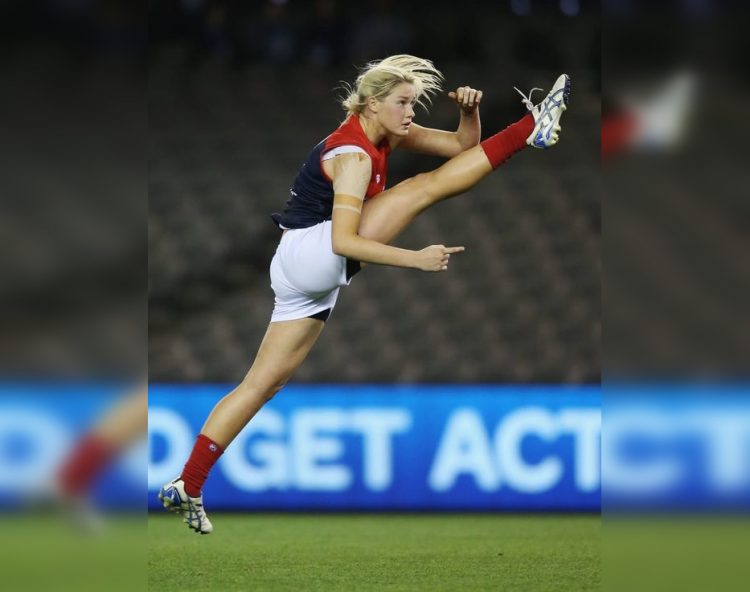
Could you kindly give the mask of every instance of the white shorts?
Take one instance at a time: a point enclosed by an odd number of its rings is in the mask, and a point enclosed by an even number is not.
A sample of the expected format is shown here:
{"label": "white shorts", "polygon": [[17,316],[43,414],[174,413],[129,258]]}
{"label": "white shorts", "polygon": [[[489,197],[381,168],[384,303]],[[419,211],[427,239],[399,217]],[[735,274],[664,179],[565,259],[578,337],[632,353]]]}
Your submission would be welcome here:
{"label": "white shorts", "polygon": [[346,258],[335,254],[332,249],[331,236],[331,221],[326,221],[308,228],[287,230],[283,235],[270,266],[271,286],[275,295],[275,303],[271,322],[285,321],[306,318],[335,306],[340,287],[348,285],[346,274]]}

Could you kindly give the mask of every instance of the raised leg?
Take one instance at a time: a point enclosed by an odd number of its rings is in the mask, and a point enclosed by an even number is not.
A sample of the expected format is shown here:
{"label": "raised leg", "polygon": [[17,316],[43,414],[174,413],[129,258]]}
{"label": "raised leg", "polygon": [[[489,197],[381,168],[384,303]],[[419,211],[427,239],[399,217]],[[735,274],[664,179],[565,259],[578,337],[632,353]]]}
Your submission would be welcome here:
{"label": "raised leg", "polygon": [[445,199],[464,192],[475,185],[493,170],[481,146],[477,146],[456,156],[434,171],[423,173],[402,182],[365,203],[360,221],[359,234],[366,238],[387,244],[397,237],[418,214],[433,205]]}

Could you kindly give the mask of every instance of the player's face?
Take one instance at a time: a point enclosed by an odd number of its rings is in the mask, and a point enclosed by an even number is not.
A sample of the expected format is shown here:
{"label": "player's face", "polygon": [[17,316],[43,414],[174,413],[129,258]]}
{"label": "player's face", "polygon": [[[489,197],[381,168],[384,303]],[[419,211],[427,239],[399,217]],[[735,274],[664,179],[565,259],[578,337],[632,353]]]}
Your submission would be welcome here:
{"label": "player's face", "polygon": [[411,122],[415,115],[414,107],[416,103],[416,92],[414,86],[408,83],[402,83],[395,88],[379,105],[378,118],[381,125],[386,129],[388,133],[400,136],[407,136]]}

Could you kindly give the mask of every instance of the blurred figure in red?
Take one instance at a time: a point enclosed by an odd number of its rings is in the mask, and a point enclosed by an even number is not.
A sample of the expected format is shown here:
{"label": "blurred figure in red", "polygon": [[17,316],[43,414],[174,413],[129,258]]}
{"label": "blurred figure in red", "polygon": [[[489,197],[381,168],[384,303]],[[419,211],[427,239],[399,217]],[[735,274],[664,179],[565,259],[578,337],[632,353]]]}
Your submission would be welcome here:
{"label": "blurred figure in red", "polygon": [[148,389],[144,387],[122,397],[98,422],[79,439],[63,462],[55,480],[55,492],[60,501],[70,513],[75,525],[84,530],[97,530],[100,526],[99,517],[87,499],[96,481],[127,448],[147,433],[148,423]]}
{"label": "blurred figure in red", "polygon": [[602,119],[601,142],[601,153],[603,162],[619,153],[631,150],[660,151],[673,149],[683,140],[694,101],[697,83],[694,75],[688,72],[681,72],[671,77],[660,87],[653,92],[642,96],[623,95],[618,101],[618,107],[614,112],[604,115]]}

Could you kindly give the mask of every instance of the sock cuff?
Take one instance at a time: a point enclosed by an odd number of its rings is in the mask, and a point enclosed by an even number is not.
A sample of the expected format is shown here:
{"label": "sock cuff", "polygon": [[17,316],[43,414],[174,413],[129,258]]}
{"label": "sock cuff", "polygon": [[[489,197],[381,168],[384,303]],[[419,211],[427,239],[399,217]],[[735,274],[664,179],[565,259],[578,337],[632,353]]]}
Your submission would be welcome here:
{"label": "sock cuff", "polygon": [[534,128],[534,119],[528,112],[524,117],[482,142],[481,146],[493,169],[499,166],[514,154],[520,150],[526,147],[526,140],[532,132]]}
{"label": "sock cuff", "polygon": [[198,434],[196,445],[197,444],[204,446],[212,453],[221,455],[224,452],[223,448],[217,443],[203,434]]}

